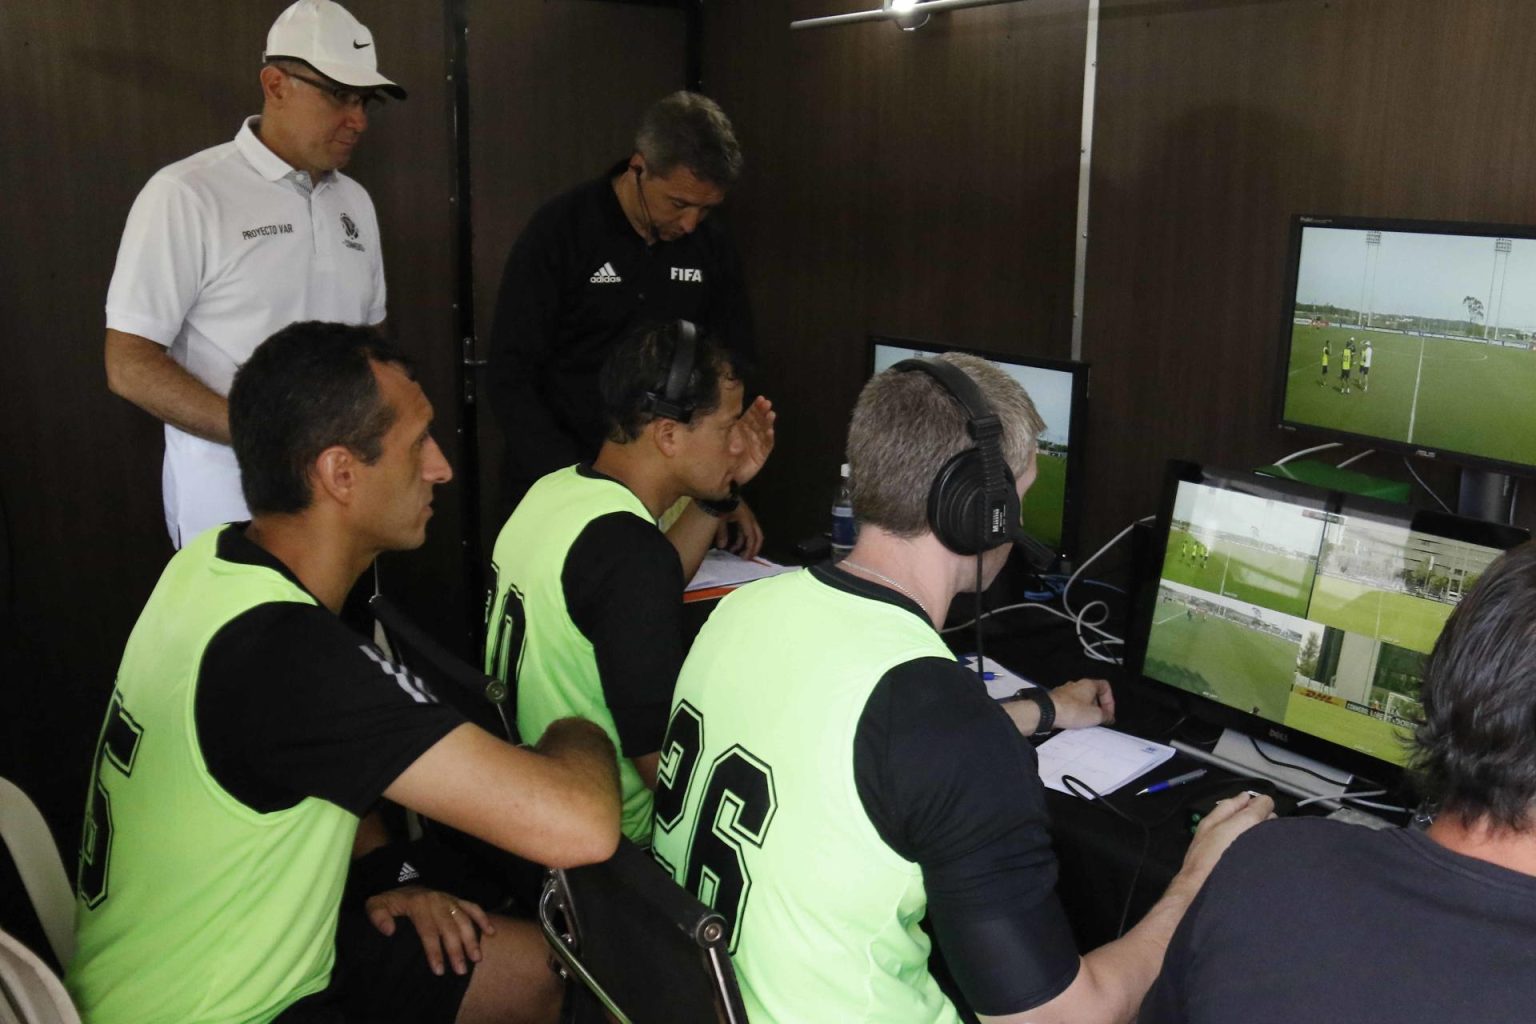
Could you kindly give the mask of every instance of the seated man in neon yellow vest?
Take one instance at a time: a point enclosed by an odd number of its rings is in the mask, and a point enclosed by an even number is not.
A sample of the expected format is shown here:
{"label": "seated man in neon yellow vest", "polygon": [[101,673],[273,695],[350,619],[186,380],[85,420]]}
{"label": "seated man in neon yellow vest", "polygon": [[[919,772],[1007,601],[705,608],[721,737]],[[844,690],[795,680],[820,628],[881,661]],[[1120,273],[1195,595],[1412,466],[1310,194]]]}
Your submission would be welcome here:
{"label": "seated man in neon yellow vest", "polygon": [[1081,958],[1054,892],[1056,873],[1035,753],[1025,737],[1050,728],[1093,726],[1112,719],[1113,697],[1104,680],[1080,680],[998,704],[954,658],[937,631],[957,594],[991,582],[1005,562],[1020,503],[1035,476],[1036,439],[1044,426],[1027,394],[1002,371],[972,356],[900,363],[867,383],[854,410],[847,450],[858,543],[845,560],[747,585],[724,599],[696,639],[678,681],[656,789],[654,852],[684,886],[728,917],[734,964],[753,1024],[829,1021],[950,1024],[962,1018],[928,971],[930,941],[919,925],[927,914],[965,999],[984,1021],[1085,1022],[1128,1021],[1157,969],[1169,933],[1227,841],[1271,812],[1270,800],[1245,796],[1212,812],[1193,842],[1185,866],[1160,903],[1127,936]]}
{"label": "seated man in neon yellow vest", "polygon": [[[209,529],[171,559],[129,638],[101,732],[76,882],[79,949],[66,975],[70,992],[90,1024],[375,1020],[554,1020],[561,1000],[542,942],[532,923],[495,918],[442,892],[396,890],[374,924],[405,941],[383,948],[350,944],[337,915],[359,820],[382,796],[523,856],[568,866],[606,859],[617,845],[619,804],[613,749],[600,730],[581,720],[553,723],[534,750],[519,749],[464,721],[421,681],[343,625],[336,615],[353,584],[381,552],[422,545],[435,489],[452,471],[430,432],[433,409],[399,354],[368,328],[308,322],[291,325],[261,344],[235,376],[229,402],[233,444],[252,521]],[[426,942],[439,942],[455,961],[468,946],[473,969],[430,971],[421,956]],[[389,921],[396,913],[408,917],[422,943]]]}
{"label": "seated man in neon yellow vest", "polygon": [[[737,490],[758,472],[772,449],[774,413],[762,396],[743,412],[743,387],[724,351],[683,320],[628,336],[606,360],[598,381],[610,432],[593,463],[566,467],[536,481],[505,524],[493,549],[495,588],[488,626],[485,671],[509,682],[516,694],[519,733],[536,736],[551,721],[574,714],[600,724],[618,748],[625,836],[643,845],[649,843],[657,759],[673,688],[684,655],[681,617],[683,589],[715,537],[719,518],[733,510]],[[657,528],[657,519],[683,497],[694,498],[665,535]]]}

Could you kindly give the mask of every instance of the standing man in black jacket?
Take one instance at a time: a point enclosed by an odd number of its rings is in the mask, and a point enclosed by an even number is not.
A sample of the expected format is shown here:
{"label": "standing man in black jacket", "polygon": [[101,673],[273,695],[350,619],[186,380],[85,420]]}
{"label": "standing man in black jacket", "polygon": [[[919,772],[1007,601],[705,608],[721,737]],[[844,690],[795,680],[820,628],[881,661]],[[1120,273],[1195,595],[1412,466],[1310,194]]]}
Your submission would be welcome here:
{"label": "standing man in black jacket", "polygon": [[[738,255],[722,225],[708,217],[739,177],[743,160],[732,126],[717,104],[702,95],[681,91],[662,98],[645,113],[636,135],[634,152],[596,178],[549,201],[537,211],[511,249],[499,294],[490,350],[489,400],[508,440],[504,503],[510,511],[535,480],[554,470],[594,458],[605,434],[596,376],[610,350],[638,327],[678,319],[689,319],[731,351],[736,366],[748,366],[756,349],[750,311]],[[754,556],[761,543],[761,529],[744,502],[726,521],[737,523],[740,552]]]}

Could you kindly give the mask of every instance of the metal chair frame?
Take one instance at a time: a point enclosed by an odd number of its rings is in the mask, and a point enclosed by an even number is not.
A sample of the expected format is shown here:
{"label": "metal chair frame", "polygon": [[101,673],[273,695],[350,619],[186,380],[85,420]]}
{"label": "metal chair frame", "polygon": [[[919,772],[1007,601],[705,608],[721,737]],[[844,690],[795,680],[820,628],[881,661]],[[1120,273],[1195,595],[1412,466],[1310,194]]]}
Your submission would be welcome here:
{"label": "metal chair frame", "polygon": [[[581,957],[582,916],[571,886],[570,871],[556,869],[549,871],[539,904],[538,915],[546,941],[568,978],[579,982],[619,1024],[649,1024],[630,1015]],[[693,904],[686,922],[659,905],[655,907],[661,926],[678,928],[698,949],[701,967],[705,972],[714,1002],[715,1018],[711,1024],[747,1024],[747,1015],[727,948],[728,926],[724,916],[696,901],[688,892],[678,888],[679,901]],[[642,856],[649,862],[649,855],[626,840],[621,840],[621,848],[611,861],[574,870],[616,872],[621,876],[635,870],[632,866],[627,871],[623,863]],[[664,870],[653,864],[658,873]]]}

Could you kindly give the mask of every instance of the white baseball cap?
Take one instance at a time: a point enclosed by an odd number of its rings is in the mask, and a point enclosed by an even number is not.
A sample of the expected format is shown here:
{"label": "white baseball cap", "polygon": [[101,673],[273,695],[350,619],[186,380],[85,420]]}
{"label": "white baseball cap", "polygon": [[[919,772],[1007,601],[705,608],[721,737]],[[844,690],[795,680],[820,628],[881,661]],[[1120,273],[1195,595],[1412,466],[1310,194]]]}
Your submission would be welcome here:
{"label": "white baseball cap", "polygon": [[378,88],[399,99],[406,99],[406,90],[378,73],[376,51],[370,31],[345,9],[330,0],[298,0],[281,13],[269,30],[263,61],[287,58],[303,61],[328,78],[342,85],[358,88]]}

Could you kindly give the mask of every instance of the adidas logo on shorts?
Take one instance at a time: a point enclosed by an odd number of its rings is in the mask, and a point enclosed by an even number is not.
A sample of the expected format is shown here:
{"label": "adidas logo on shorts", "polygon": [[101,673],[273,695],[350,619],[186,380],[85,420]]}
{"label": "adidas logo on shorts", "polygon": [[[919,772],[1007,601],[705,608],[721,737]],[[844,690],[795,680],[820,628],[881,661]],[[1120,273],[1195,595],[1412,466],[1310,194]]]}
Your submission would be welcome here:
{"label": "adidas logo on shorts", "polygon": [[419,879],[420,875],[416,868],[407,861],[402,863],[397,879],[397,884],[402,884]]}
{"label": "adidas logo on shorts", "polygon": [[592,283],[597,283],[601,284],[610,283],[619,283],[623,280],[614,269],[610,262],[606,262],[588,279]]}

